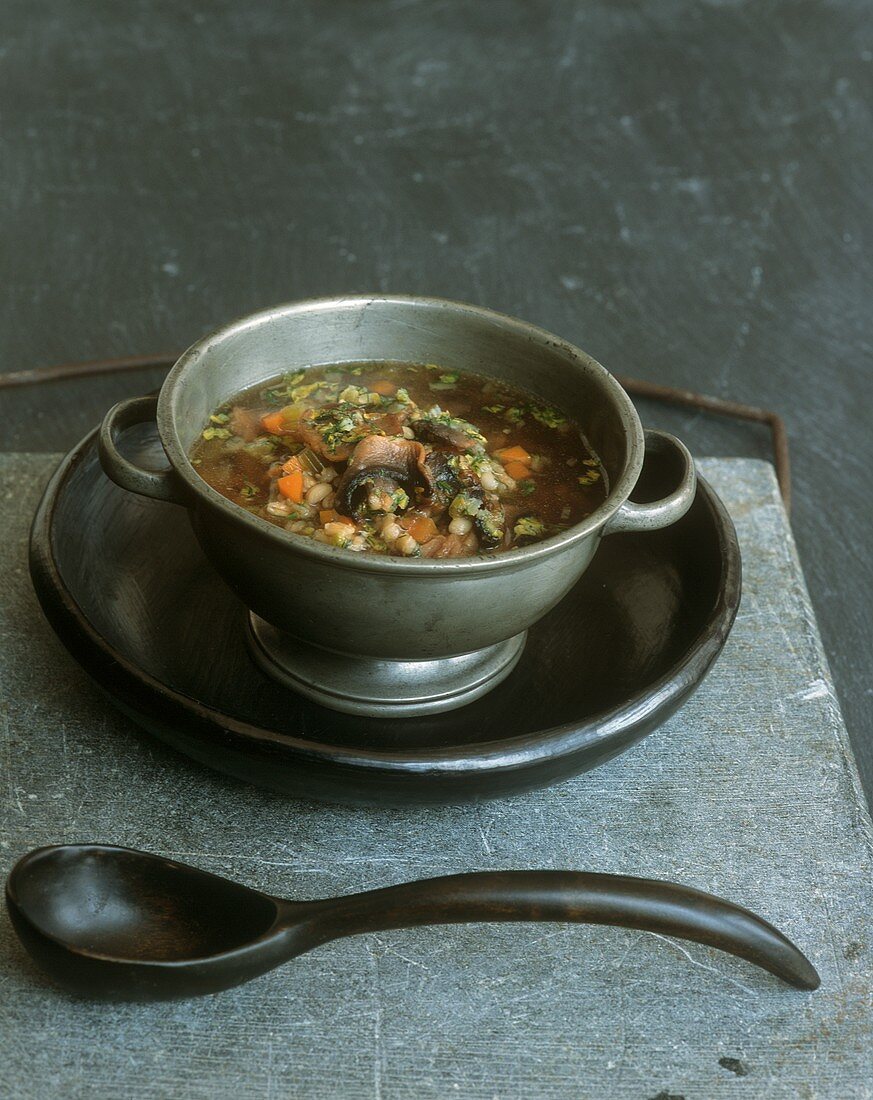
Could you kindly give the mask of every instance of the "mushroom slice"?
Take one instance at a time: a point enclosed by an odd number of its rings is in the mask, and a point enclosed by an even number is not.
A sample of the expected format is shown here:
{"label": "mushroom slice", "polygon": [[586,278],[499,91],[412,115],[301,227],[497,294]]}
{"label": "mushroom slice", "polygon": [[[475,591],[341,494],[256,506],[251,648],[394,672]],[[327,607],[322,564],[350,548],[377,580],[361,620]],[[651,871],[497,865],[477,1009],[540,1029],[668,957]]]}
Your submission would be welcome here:
{"label": "mushroom slice", "polygon": [[388,436],[401,436],[405,419],[399,413],[385,413],[378,417],[370,418],[370,425],[374,433],[382,434]]}
{"label": "mushroom slice", "polygon": [[457,452],[481,449],[486,444],[486,439],[471,423],[442,412],[438,415],[413,421],[410,426],[416,438],[439,447],[446,447]]}
{"label": "mushroom slice", "polygon": [[425,462],[430,472],[433,487],[432,494],[434,502],[446,507],[465,486],[456,464],[457,459],[441,450],[432,450],[426,457]]}
{"label": "mushroom slice", "polygon": [[504,510],[499,500],[489,495],[485,499],[482,506],[473,517],[473,524],[478,536],[481,549],[486,550],[496,549],[504,543],[506,529],[506,518]]}
{"label": "mushroom slice", "polygon": [[348,465],[337,486],[338,510],[343,514],[357,517],[367,512],[379,514],[391,511],[404,511],[415,499],[415,489],[421,487],[427,496],[433,492],[433,480],[431,472],[425,463],[425,451],[421,443],[405,439],[373,435],[360,440],[351,454]]}

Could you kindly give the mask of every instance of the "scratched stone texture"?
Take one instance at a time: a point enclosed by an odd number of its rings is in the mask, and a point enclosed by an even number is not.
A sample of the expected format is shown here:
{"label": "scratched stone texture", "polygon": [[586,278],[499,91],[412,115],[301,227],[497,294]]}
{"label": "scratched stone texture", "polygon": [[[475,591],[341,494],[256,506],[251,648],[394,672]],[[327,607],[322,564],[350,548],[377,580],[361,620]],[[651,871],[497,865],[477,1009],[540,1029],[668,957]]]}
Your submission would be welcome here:
{"label": "scratched stone texture", "polygon": [[111,708],[57,642],[39,613],[24,564],[28,521],[56,456],[13,455],[0,458],[0,563],[3,798],[0,871],[33,846],[52,842],[100,841],[144,847],[291,897],[330,895],[444,873],[491,868],[570,867],[662,877],[710,890],[753,908],[793,937],[819,968],[823,986],[812,995],[793,991],[752,966],[703,947],[645,933],[564,925],[481,925],[391,932],[330,944],[240,989],[211,998],[167,1005],[109,1006],[74,999],[50,987],[30,965],[4,914],[0,921],[0,1096],[14,1098],[239,1098],[243,1097],[462,1098],[469,1100],[616,1098],[870,1097],[873,1093],[870,915],[873,910],[871,827],[791,536],[769,464],[751,460],[704,460],[701,464],[736,520],[744,556],[745,590],[734,633],[706,684],[667,725],[626,756],[553,789],[473,806],[419,809],[339,808],[283,799],[211,773],[148,738]]}
{"label": "scratched stone texture", "polygon": [[[793,523],[847,723],[871,798],[873,794],[873,510],[870,506],[873,240],[873,20],[868,0],[243,0],[4,0],[0,6],[0,373],[73,359],[181,350],[220,323],[279,301],[356,292],[435,294],[501,309],[557,332],[617,372],[776,409],[789,423],[795,488]],[[115,401],[158,386],[160,370],[4,393],[0,450],[67,451]],[[646,402],[645,420],[685,438],[697,454],[771,457],[768,435],[758,427]]]}

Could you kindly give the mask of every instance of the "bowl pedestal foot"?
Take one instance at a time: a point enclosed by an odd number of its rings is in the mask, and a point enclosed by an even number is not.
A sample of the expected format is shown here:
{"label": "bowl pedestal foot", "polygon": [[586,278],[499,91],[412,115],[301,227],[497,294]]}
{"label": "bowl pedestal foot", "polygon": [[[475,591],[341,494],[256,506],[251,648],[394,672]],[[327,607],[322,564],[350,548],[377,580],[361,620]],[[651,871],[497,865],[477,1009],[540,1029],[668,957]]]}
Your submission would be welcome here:
{"label": "bowl pedestal foot", "polygon": [[279,630],[250,611],[247,623],[247,641],[252,657],[266,673],[292,689],[329,708],[348,713],[379,717],[404,717],[437,713],[464,706],[491,690],[509,675],[521,656],[527,636],[524,632],[498,644],[469,653],[434,660],[407,661],[353,656],[313,646]]}

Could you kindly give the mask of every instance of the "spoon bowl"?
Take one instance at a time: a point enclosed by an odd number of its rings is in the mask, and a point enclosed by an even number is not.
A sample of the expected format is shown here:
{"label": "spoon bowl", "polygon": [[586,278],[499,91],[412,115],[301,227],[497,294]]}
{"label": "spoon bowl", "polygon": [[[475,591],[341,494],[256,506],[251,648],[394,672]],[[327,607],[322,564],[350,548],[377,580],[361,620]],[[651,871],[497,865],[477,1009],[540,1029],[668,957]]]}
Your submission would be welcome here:
{"label": "spoon bowl", "polygon": [[163,857],[130,849],[95,844],[40,847],[19,860],[7,879],[6,896],[10,917],[23,944],[43,970],[59,984],[79,994],[124,1000],[164,1000],[214,993],[241,984],[329,940],[358,933],[434,924],[480,921],[565,921],[617,925],[674,935],[719,948],[749,960],[799,988],[815,989],[820,977],[804,955],[776,929],[751,912],[701,891],[657,880],[571,871],[514,871],[470,873],[408,883],[339,898],[304,902],[290,902]]}
{"label": "spoon bowl", "polygon": [[231,951],[263,936],[277,922],[278,908],[275,900],[254,890],[170,860],[120,848],[108,859],[106,848],[82,846],[41,849],[27,864],[27,874],[17,875],[17,904],[47,936],[76,950],[132,960],[175,961],[208,957]]}

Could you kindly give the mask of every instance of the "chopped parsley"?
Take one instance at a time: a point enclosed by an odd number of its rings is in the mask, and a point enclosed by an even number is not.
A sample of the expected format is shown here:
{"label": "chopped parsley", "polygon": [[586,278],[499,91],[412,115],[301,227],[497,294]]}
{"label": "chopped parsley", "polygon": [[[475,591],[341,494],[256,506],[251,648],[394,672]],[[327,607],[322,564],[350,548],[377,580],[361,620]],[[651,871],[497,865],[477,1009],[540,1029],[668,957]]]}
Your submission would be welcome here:
{"label": "chopped parsley", "polygon": [[313,417],[311,422],[321,436],[327,449],[334,452],[344,445],[358,440],[367,434],[363,413],[360,406],[347,402],[341,402],[335,405],[324,408]]}
{"label": "chopped parsley", "polygon": [[261,392],[262,399],[269,403],[276,403],[287,401],[291,394],[292,389],[300,384],[304,378],[306,373],[303,369],[298,371],[287,373],[283,376],[279,385],[268,388]]}
{"label": "chopped parsley", "polygon": [[535,516],[522,516],[516,522],[513,529],[514,539],[539,539],[543,538],[546,532],[545,524]]}
{"label": "chopped parsley", "polygon": [[208,427],[203,432],[201,437],[205,440],[219,439],[221,440],[228,439],[232,434],[227,428],[219,427]]}
{"label": "chopped parsley", "polygon": [[465,434],[475,443],[484,446],[487,441],[485,436],[472,424],[460,418],[452,416],[450,412],[440,410],[439,406],[435,406],[423,415],[422,419],[435,423],[441,424]]}
{"label": "chopped parsley", "polygon": [[478,512],[481,506],[481,501],[471,493],[465,490],[455,496],[449,507],[449,513],[454,519],[463,516],[475,516]]}
{"label": "chopped parsley", "polygon": [[543,406],[531,405],[529,408],[530,414],[539,422],[545,426],[551,428],[558,428],[566,425],[567,421],[566,417],[555,409],[547,406]]}
{"label": "chopped parsley", "polygon": [[520,492],[525,496],[531,495],[537,488],[535,481],[528,479],[517,482],[518,491]]}
{"label": "chopped parsley", "polygon": [[402,487],[399,487],[390,494],[390,506],[388,510],[395,513],[399,511],[404,511],[409,505],[409,496]]}
{"label": "chopped parsley", "polygon": [[455,388],[460,376],[457,372],[443,372],[438,375],[438,381],[429,383],[430,389],[435,391],[442,390],[449,390]]}
{"label": "chopped parsley", "polygon": [[477,453],[472,453],[468,452],[460,456],[454,456],[456,468],[466,472],[470,472],[480,478],[485,469],[491,469],[491,463],[485,452]]}
{"label": "chopped parsley", "polygon": [[317,390],[321,388],[330,388],[332,384],[319,381],[313,383],[297,385],[290,390],[290,396],[293,402],[296,403],[304,400]]}
{"label": "chopped parsley", "polygon": [[504,537],[505,523],[505,516],[501,507],[494,513],[484,506],[477,514],[475,520],[483,549],[494,549],[502,543]]}

